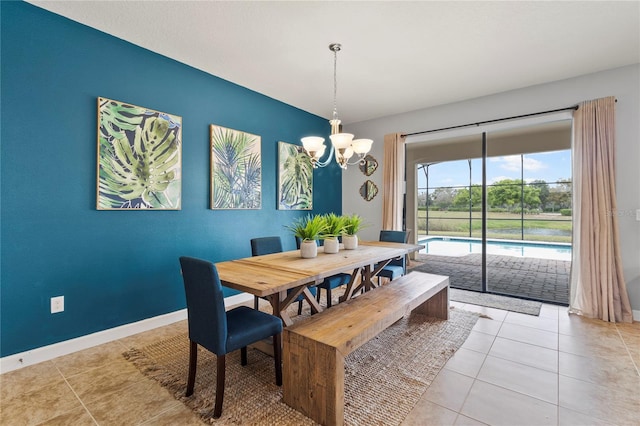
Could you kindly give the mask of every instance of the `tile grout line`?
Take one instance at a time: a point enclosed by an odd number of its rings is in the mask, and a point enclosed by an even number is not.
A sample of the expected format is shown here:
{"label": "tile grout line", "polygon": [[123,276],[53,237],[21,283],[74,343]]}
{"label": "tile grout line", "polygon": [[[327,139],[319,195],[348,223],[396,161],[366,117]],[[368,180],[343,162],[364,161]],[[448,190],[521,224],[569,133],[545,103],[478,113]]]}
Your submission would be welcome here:
{"label": "tile grout line", "polygon": [[471,392],[471,391],[478,380],[477,377],[480,372],[486,361],[490,351],[497,338],[497,335],[502,327],[504,323],[504,318],[506,318],[506,314],[505,317],[500,321],[501,323],[496,335],[493,336],[493,340],[492,344],[487,353],[484,354],[484,358],[478,370],[478,373],[473,377],[473,381],[467,392],[463,401],[457,413],[456,422],[461,415],[465,417],[470,418],[483,424],[486,423],[476,418],[472,417],[466,415],[461,412],[464,407]]}
{"label": "tile grout line", "polygon": [[616,331],[621,339],[626,351],[628,356],[629,356],[635,368],[638,375],[639,377],[640,375],[640,369],[631,353],[631,352],[624,338],[617,325],[618,324],[614,324],[616,329]]}
{"label": "tile grout line", "polygon": [[[558,375],[558,371],[551,370],[546,368],[542,367],[521,362],[518,360],[507,358],[493,354],[487,353],[486,356],[491,356],[494,358],[503,360],[515,363],[521,365],[525,367],[534,368],[543,371]],[[504,337],[495,335],[494,344],[498,337],[499,338],[512,342],[520,344],[532,346],[538,348],[556,352],[557,354],[559,351],[545,347],[529,343],[511,339]],[[472,348],[467,350],[473,350]],[[480,353],[482,352],[474,351]]]}
{"label": "tile grout line", "polygon": [[54,363],[54,366],[59,373],[63,378],[63,379],[69,388],[73,393],[92,420],[96,426],[100,424],[97,421],[86,406],[73,387],[71,386],[66,377],[57,366],[56,367]]}
{"label": "tile grout line", "polygon": [[[557,413],[558,426],[560,426],[560,408],[564,408],[590,417],[602,421],[607,421],[607,419],[603,419],[595,416],[591,413],[575,409],[576,408],[565,407],[561,405],[560,401],[561,397],[560,392],[560,378],[561,376],[569,378],[573,380],[584,382],[586,384],[598,384],[579,378],[565,375],[560,373],[560,355],[562,351],[560,349],[560,336],[565,334],[560,333],[560,321],[558,321],[558,348],[557,352],[558,362],[558,373],[557,371],[558,379],[558,386],[557,390],[558,394]],[[574,354],[572,355],[583,356],[579,354]],[[618,331],[616,325],[616,331]],[[625,346],[626,349],[626,343]]]}
{"label": "tile grout line", "polygon": [[[484,383],[512,392],[531,398],[535,399],[548,404],[555,405],[556,409],[557,421],[558,426],[559,424],[559,417],[560,403],[559,398],[560,400],[559,393],[559,372],[555,372],[556,376],[558,376],[558,399],[556,403],[551,403],[547,401],[532,395],[515,390],[493,383],[482,380],[477,378],[477,376],[473,378],[475,380],[469,390],[474,386],[476,382]],[[486,361],[490,353],[487,353],[483,362],[478,372],[479,373]],[[558,357],[558,363],[559,361],[559,352],[560,354],[559,348],[555,350]],[[470,392],[470,390],[465,397],[462,407],[466,401]],[[492,343],[492,347],[498,337],[497,333],[494,337],[494,342]],[[498,332],[498,334],[501,329],[505,322],[503,319],[502,323]],[[468,417],[460,412],[457,414],[463,416]],[[525,343],[526,342],[521,342],[514,340],[513,341],[521,343]],[[475,418],[473,419],[482,422],[480,423],[485,423]],[[503,337],[502,338],[509,340],[513,340]],[[536,346],[544,348],[544,347],[537,345],[532,346]],[[557,334],[559,341],[559,331]],[[510,361],[512,362],[519,363],[516,361]],[[531,326],[527,328],[532,328]],[[525,363],[521,365],[526,365]],[[532,368],[537,368],[536,366]],[[559,323],[558,326],[559,329]]]}
{"label": "tile grout line", "polygon": [[[560,397],[559,395],[558,406],[559,408],[563,408],[567,410],[573,411],[600,421],[605,422],[611,420],[603,417],[598,417],[592,413],[576,408],[564,406],[560,404]],[[616,389],[606,385],[604,385],[579,378],[565,375],[558,373],[558,379],[561,376],[566,378],[584,383],[586,385],[598,386],[603,387],[609,389]],[[559,379],[558,382],[559,385]]]}
{"label": "tile grout line", "polygon": [[[159,412],[157,414],[150,418],[139,423],[140,426],[154,424],[156,423],[150,423],[158,419],[164,414],[170,411],[175,409],[177,407],[184,406],[188,408],[182,401],[175,399],[175,405],[167,408],[166,409]],[[159,383],[157,384],[161,387],[162,387]],[[194,414],[197,415],[195,412],[194,410]]]}

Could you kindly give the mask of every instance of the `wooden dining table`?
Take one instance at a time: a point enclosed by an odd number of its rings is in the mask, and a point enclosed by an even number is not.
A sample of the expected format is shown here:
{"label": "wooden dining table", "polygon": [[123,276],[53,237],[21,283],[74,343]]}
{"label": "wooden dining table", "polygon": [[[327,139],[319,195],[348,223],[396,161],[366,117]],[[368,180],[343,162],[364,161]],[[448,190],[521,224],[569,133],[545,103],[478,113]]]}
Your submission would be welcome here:
{"label": "wooden dining table", "polygon": [[340,273],[350,273],[351,277],[341,301],[347,300],[361,290],[368,291],[376,286],[373,280],[382,268],[394,259],[419,250],[425,246],[419,245],[377,241],[361,242],[355,250],[341,250],[335,254],[324,253],[323,247],[319,247],[317,258],[302,258],[299,250],[295,250],[215,263],[222,284],[230,288],[266,298],[272,306],[273,314],[281,318],[285,326],[291,326],[293,322],[287,312],[287,307],[302,294],[311,306],[312,311],[319,312],[323,310],[308,288],[319,284],[327,277]]}

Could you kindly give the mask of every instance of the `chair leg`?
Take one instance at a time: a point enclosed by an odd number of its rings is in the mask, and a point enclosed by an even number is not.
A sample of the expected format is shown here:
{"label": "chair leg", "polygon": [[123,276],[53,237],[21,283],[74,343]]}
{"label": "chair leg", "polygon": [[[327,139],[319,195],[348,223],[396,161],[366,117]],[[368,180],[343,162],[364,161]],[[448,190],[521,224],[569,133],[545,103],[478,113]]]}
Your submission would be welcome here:
{"label": "chair leg", "polygon": [[242,366],[246,366],[247,364],[247,348],[246,346],[241,348],[241,364]]}
{"label": "chair leg", "polygon": [[259,309],[259,300],[257,296],[254,296],[254,309],[257,310]]}
{"label": "chair leg", "polygon": [[329,307],[329,309],[332,305],[332,300],[331,289],[330,287],[326,289],[327,295],[327,307]]}
{"label": "chair leg", "polygon": [[281,334],[279,333],[273,336],[274,357],[275,363],[276,385],[281,387],[282,383],[282,349]]}
{"label": "chair leg", "polygon": [[302,311],[302,301],[299,301],[298,304],[298,315],[301,315]]}
{"label": "chair leg", "polygon": [[198,349],[197,347],[197,343],[193,341],[190,341],[190,347],[189,368],[187,386],[187,388],[185,396],[189,397],[193,394],[195,379],[197,363],[197,353]]}
{"label": "chair leg", "polygon": [[218,419],[221,415],[224,396],[225,382],[225,355],[217,355],[217,373],[216,396],[215,405],[213,417]]}
{"label": "chair leg", "polygon": [[316,300],[319,304],[320,303],[321,297],[321,288],[319,287],[317,287],[316,296]]}

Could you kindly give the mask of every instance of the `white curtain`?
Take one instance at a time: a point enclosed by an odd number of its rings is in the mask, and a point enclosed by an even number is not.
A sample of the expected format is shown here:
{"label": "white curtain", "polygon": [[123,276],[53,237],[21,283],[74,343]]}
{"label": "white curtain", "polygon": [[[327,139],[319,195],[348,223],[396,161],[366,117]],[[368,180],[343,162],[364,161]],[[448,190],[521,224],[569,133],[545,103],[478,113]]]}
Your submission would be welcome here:
{"label": "white curtain", "polygon": [[574,115],[573,142],[573,236],[572,265],[570,281],[570,312],[611,322],[632,322],[632,312],[623,274],[620,253],[615,180],[615,100],[612,96],[591,101],[582,102]]}
{"label": "white curtain", "polygon": [[404,144],[405,138],[399,133],[385,135],[384,140],[383,179],[383,202],[382,229],[391,230],[403,230],[403,211],[404,189],[405,165],[405,153]]}

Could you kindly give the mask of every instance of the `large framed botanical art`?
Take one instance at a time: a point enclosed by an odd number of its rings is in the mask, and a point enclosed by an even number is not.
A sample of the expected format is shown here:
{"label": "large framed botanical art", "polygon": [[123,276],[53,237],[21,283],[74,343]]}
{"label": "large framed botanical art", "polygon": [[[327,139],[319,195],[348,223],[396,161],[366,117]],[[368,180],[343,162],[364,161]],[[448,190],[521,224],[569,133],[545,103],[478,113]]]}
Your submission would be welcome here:
{"label": "large framed botanical art", "polygon": [[278,149],[279,167],[279,174],[278,209],[283,210],[312,210],[313,206],[313,168],[310,159],[301,146],[279,141]]}
{"label": "large framed botanical art", "polygon": [[181,145],[182,117],[109,99],[98,97],[97,196],[97,210],[145,209],[154,210],[179,210],[181,206]]}
{"label": "large framed botanical art", "polygon": [[261,137],[244,132],[215,125],[210,125],[211,159],[211,209],[261,209]]}

